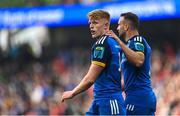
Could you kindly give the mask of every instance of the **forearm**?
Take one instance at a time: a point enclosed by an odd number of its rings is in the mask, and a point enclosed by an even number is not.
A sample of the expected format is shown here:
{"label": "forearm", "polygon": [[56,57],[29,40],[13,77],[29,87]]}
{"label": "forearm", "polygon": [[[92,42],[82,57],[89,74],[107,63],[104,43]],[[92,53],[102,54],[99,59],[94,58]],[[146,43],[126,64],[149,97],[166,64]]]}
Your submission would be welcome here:
{"label": "forearm", "polygon": [[88,89],[92,86],[94,82],[91,81],[86,78],[88,77],[85,76],[78,86],[76,86],[73,90],[73,96],[79,95],[78,94],[83,92],[84,91]]}
{"label": "forearm", "polygon": [[67,91],[63,93],[61,100],[63,102],[65,100],[73,98],[74,96],[80,93],[81,93],[86,90],[92,86],[96,79],[103,69],[102,67],[92,64],[91,65],[87,74],[86,75],[76,87],[71,91]]}

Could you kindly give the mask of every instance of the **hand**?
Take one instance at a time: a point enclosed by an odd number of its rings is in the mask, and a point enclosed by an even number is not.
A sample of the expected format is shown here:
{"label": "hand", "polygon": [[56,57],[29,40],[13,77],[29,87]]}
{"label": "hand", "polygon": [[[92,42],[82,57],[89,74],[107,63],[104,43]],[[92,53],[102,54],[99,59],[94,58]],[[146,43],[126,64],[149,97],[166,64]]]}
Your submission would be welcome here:
{"label": "hand", "polygon": [[107,31],[106,35],[108,35],[114,38],[115,40],[119,40],[119,38],[112,30],[108,30],[110,31]]}
{"label": "hand", "polygon": [[73,91],[67,91],[63,93],[61,98],[61,102],[63,102],[68,99],[72,99],[74,96],[73,95]]}

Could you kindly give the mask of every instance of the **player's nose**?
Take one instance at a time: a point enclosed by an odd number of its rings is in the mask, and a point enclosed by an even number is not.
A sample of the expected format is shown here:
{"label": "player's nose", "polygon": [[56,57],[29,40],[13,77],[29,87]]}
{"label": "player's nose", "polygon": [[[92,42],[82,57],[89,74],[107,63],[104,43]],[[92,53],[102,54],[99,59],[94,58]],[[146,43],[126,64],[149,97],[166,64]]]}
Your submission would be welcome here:
{"label": "player's nose", "polygon": [[90,29],[93,29],[93,25],[91,24],[89,25]]}

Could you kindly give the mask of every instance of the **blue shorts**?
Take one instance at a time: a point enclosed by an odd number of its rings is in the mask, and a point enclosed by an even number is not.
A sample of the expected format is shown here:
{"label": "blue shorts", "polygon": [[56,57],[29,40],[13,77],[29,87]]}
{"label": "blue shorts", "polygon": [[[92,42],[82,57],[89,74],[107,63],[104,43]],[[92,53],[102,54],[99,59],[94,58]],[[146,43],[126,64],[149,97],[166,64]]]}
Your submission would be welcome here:
{"label": "blue shorts", "polygon": [[154,95],[148,96],[143,96],[143,94],[140,98],[140,96],[134,96],[130,95],[132,96],[127,96],[125,101],[126,107],[126,115],[155,115],[156,107],[156,99]]}
{"label": "blue shorts", "polygon": [[150,115],[154,116],[155,114],[155,110],[156,112],[155,108],[146,107],[142,106],[140,106],[133,104],[127,104],[126,109],[126,115]]}
{"label": "blue shorts", "polygon": [[86,115],[125,115],[126,113],[124,101],[122,102],[121,100],[115,99],[105,99],[101,100],[94,100],[91,105],[88,112],[86,112]]}

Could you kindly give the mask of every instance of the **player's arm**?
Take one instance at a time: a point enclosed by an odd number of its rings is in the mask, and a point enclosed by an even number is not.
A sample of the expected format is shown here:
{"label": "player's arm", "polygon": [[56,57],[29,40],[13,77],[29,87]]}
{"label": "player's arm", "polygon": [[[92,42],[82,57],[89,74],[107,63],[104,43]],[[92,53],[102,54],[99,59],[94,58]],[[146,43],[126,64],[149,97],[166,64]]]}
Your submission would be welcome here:
{"label": "player's arm", "polygon": [[84,91],[85,90],[86,90],[93,85],[98,76],[101,72],[103,69],[104,68],[94,64],[91,64],[91,65],[88,72],[84,78],[83,79],[78,86],[73,89],[73,94],[74,96]]}
{"label": "player's arm", "polygon": [[64,92],[61,99],[62,102],[67,99],[71,99],[72,98],[80,93],[81,93],[91,87],[97,78],[98,76],[104,68],[100,66],[96,65],[92,63],[88,71],[88,72],[77,86],[71,91]]}
{"label": "player's arm", "polygon": [[142,52],[133,51],[133,50],[129,48],[119,39],[118,38],[118,42],[126,56],[127,60],[131,62],[137,67],[139,67],[143,65],[144,61],[144,53]]}
{"label": "player's arm", "polygon": [[138,50],[138,52],[131,49],[126,46],[119,38],[113,31],[110,31],[106,34],[112,36],[119,44],[121,47],[126,56],[127,60],[131,62],[137,67],[139,67],[143,65],[144,61],[144,53],[143,52],[139,52]]}

